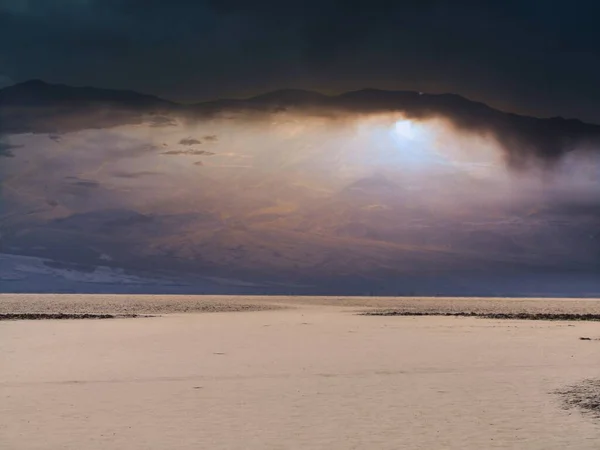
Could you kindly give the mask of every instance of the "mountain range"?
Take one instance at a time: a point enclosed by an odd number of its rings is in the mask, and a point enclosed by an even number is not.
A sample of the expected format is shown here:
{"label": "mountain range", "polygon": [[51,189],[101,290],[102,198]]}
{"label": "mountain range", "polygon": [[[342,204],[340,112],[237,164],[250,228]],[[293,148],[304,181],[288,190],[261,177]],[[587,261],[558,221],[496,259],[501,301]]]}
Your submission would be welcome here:
{"label": "mountain range", "polygon": [[127,122],[138,123],[142,115],[151,114],[160,123],[165,121],[164,116],[174,114],[199,119],[226,113],[268,113],[280,110],[320,111],[338,114],[388,112],[401,112],[410,118],[419,119],[440,117],[450,121],[458,128],[469,132],[493,135],[506,150],[509,162],[517,167],[532,157],[551,164],[575,147],[594,145],[600,140],[600,126],[586,123],[576,119],[555,118],[536,118],[499,111],[479,102],[472,101],[455,94],[428,94],[419,92],[366,89],[330,96],[315,92],[295,89],[278,90],[246,99],[224,99],[192,104],[180,104],[133,91],[78,87],[46,83],[40,80],[29,80],[0,90],[0,133],[31,132],[55,132],[72,131],[77,129],[113,126]]}

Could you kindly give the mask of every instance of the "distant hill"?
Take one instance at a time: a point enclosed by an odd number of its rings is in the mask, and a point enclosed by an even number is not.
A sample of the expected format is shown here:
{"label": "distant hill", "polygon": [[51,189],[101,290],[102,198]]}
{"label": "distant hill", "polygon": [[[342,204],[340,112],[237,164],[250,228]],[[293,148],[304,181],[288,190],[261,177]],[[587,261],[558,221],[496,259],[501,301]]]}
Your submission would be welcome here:
{"label": "distant hill", "polygon": [[13,106],[39,107],[44,106],[61,106],[65,107],[86,106],[91,106],[95,104],[103,104],[123,106],[134,108],[143,108],[164,107],[174,105],[173,103],[154,96],[138,93],[133,91],[104,89],[89,87],[75,87],[59,84],[50,84],[40,80],[32,80],[13,85],[0,90],[0,107]]}
{"label": "distant hill", "polygon": [[40,80],[31,80],[26,82],[10,86],[0,90],[0,134],[32,132],[39,133],[62,133],[94,128],[98,129],[112,127],[125,124],[140,123],[149,115],[172,114],[180,106],[154,96],[137,93],[132,91],[101,89],[90,87],[74,87],[63,85],[46,83]]}

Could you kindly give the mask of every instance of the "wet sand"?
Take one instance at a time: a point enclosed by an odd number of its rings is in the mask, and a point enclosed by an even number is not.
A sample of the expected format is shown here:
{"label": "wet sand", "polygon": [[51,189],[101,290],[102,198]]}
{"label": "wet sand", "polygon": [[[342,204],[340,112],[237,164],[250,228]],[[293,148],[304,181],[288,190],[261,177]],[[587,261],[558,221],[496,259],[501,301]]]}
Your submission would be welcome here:
{"label": "wet sand", "polygon": [[377,308],[428,311],[530,312],[588,314],[600,314],[600,300],[372,299],[196,297],[190,298],[95,296],[0,296],[0,313],[35,312],[58,313],[161,314],[161,317],[139,319],[10,321],[0,322],[0,448],[13,449],[419,449],[597,449],[600,438],[600,420],[572,403],[567,410],[563,393],[587,380],[600,378],[600,327],[597,322],[502,320],[462,317],[363,316],[356,312]]}

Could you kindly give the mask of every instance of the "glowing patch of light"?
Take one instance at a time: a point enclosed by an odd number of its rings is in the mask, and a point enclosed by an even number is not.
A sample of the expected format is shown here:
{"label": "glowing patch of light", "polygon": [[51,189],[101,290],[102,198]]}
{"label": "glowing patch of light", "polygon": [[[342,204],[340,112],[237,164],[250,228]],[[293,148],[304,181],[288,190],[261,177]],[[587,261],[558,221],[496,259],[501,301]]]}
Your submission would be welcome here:
{"label": "glowing patch of light", "polygon": [[390,131],[391,136],[394,143],[395,154],[392,159],[404,165],[408,164],[414,168],[419,166],[423,167],[435,164],[448,164],[448,160],[438,153],[436,142],[436,132],[429,126],[422,123],[404,119],[395,121]]}
{"label": "glowing patch of light", "polygon": [[429,162],[432,156],[430,147],[431,143],[431,139],[425,131],[422,125],[402,118],[394,123],[391,132],[391,136],[395,144],[395,159],[399,159],[404,164],[408,163],[420,165]]}
{"label": "glowing patch of light", "polygon": [[415,125],[411,121],[407,120],[400,120],[395,123],[395,131],[400,137],[411,140],[416,138],[418,133]]}

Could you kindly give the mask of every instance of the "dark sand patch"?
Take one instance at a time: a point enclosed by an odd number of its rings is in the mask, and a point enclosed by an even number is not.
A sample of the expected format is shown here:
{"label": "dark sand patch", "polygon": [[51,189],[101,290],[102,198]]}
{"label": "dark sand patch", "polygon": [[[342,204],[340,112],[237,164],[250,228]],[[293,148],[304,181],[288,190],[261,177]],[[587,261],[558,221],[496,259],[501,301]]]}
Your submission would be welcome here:
{"label": "dark sand patch", "polygon": [[580,314],[558,313],[489,313],[467,312],[455,312],[435,311],[423,312],[396,310],[380,310],[376,311],[369,311],[360,313],[361,315],[372,316],[403,316],[412,317],[433,316],[456,317],[471,317],[489,319],[516,320],[533,320],[556,321],[600,321],[600,314]]}
{"label": "dark sand patch", "polygon": [[128,314],[77,314],[55,313],[10,313],[6,314],[0,314],[0,321],[34,320],[74,320],[89,319],[93,320],[127,318],[133,318],[156,317],[148,315]]}
{"label": "dark sand patch", "polygon": [[114,316],[135,315],[157,315],[189,313],[244,312],[282,309],[284,305],[278,305],[263,301],[257,301],[249,297],[223,297],[160,295],[102,295],[52,294],[41,295],[31,294],[5,294],[0,296],[0,314],[61,315],[110,315]]}
{"label": "dark sand patch", "polygon": [[560,390],[553,392],[562,398],[564,409],[577,409],[586,414],[590,414],[597,418],[600,418],[600,379],[587,379],[578,384],[572,385]]}

